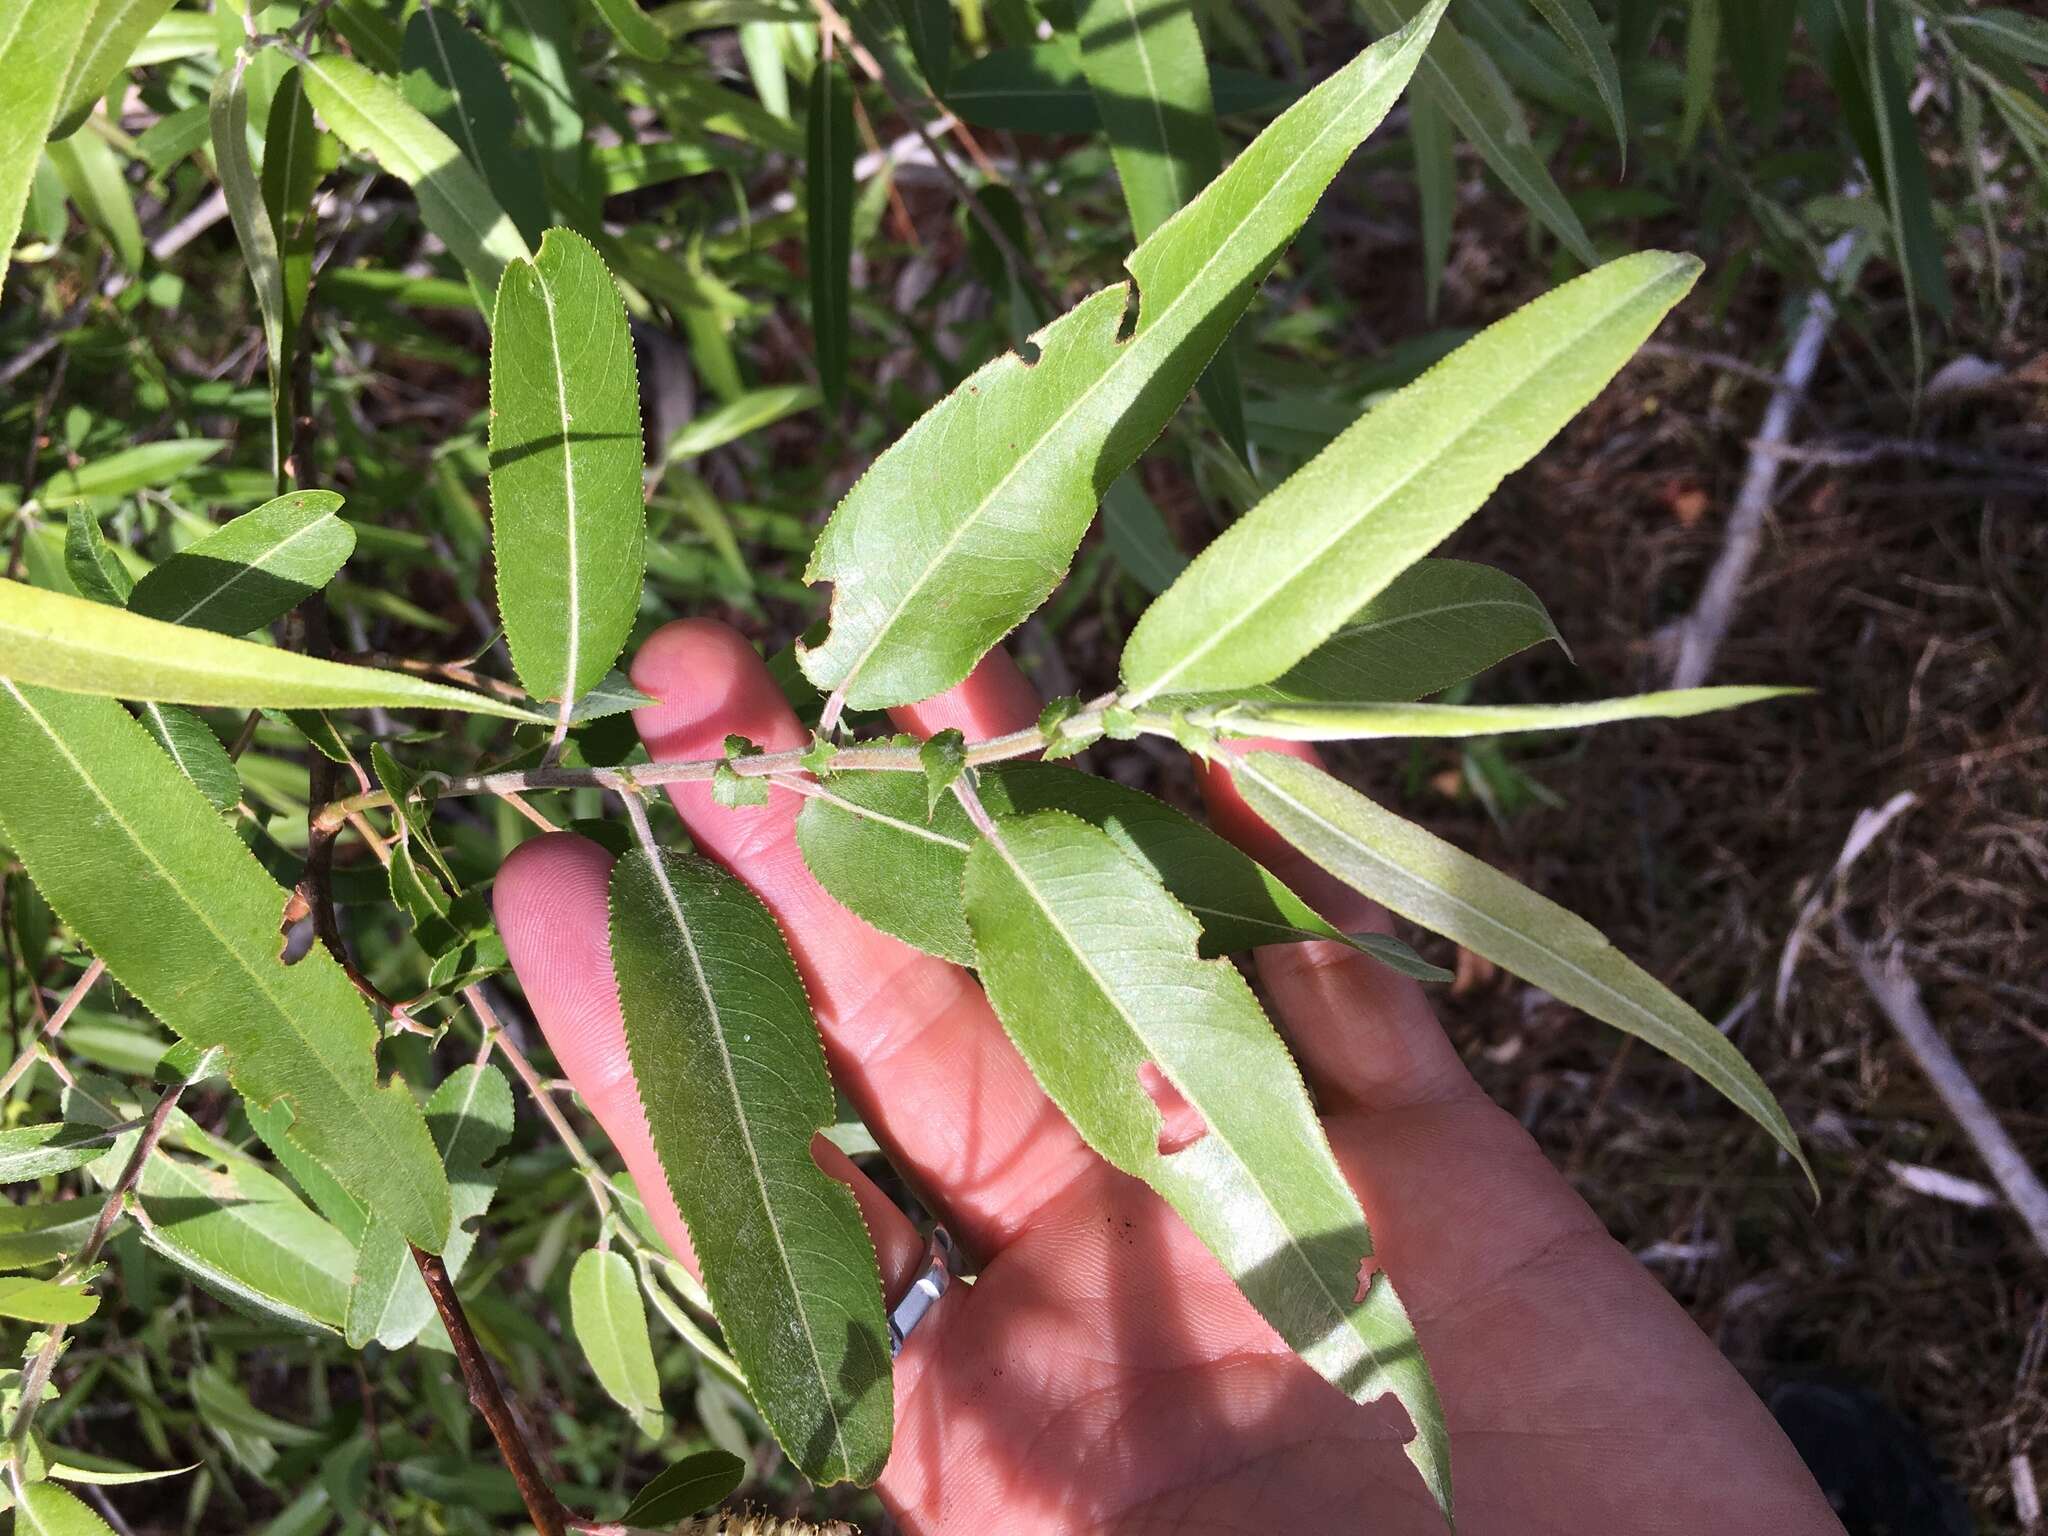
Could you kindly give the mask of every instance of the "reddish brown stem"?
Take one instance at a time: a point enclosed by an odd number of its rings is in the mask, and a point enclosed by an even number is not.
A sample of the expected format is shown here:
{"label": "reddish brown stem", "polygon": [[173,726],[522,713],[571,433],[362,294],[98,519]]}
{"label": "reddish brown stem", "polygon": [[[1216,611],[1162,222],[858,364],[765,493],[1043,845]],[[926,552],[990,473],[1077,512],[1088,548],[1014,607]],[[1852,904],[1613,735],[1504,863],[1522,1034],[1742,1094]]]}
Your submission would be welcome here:
{"label": "reddish brown stem", "polygon": [[521,1429],[499,1387],[494,1370],[468,1322],[450,1276],[440,1258],[412,1246],[411,1253],[449,1337],[472,1404],[482,1414],[513,1477],[529,1515],[540,1536],[566,1536],[568,1515],[535,1461]]}

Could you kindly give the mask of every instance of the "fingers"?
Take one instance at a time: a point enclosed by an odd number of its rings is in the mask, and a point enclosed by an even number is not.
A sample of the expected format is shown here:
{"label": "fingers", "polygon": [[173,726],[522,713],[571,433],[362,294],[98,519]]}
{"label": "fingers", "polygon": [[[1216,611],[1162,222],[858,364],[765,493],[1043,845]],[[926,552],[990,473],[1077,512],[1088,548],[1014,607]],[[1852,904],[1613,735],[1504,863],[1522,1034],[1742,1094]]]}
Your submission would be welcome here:
{"label": "fingers", "polygon": [[[762,807],[717,806],[707,784],[672,785],[672,799],[699,848],[747,882],[777,917],[809,990],[835,1078],[892,1159],[971,1253],[992,1253],[1043,1203],[1096,1163],[1062,1115],[1046,1100],[968,974],[872,929],[832,900],[806,868],[794,838],[799,797],[777,790]],[[657,761],[715,757],[728,733],[742,734],[771,751],[801,745],[808,738],[745,639],[719,623],[683,620],[652,635],[632,666],[635,686],[660,702],[635,713],[642,738]],[[905,714],[920,722],[987,722],[1016,707],[1022,682],[1004,662],[990,662],[950,697]]]}
{"label": "fingers", "polygon": [[968,741],[982,740],[1020,730],[1036,723],[1043,702],[1006,650],[999,647],[986,655],[962,684],[929,700],[891,710],[892,720],[902,729],[927,738],[947,729],[959,729]]}
{"label": "fingers", "polygon": [[[569,834],[556,834],[521,844],[502,867],[494,889],[495,915],[508,952],[534,1014],[561,1068],[621,1155],[663,1241],[694,1273],[699,1266],[655,1151],[629,1059],[610,952],[608,892],[613,857],[599,846]],[[838,1149],[820,1139],[813,1147],[820,1167],[852,1188],[876,1247],[886,1296],[893,1302],[912,1284],[924,1246],[908,1220]]]}
{"label": "fingers", "polygon": [[[1267,946],[1257,950],[1256,963],[1301,1066],[1324,1100],[1367,1110],[1386,1110],[1478,1092],[1417,983],[1345,945],[1330,941]],[[1202,787],[1212,826],[1282,879],[1337,928],[1345,932],[1392,932],[1385,910],[1319,867],[1264,824],[1239,795],[1225,766],[1214,763],[1201,770]],[[1228,743],[1231,751],[1276,750],[1316,761],[1314,748],[1298,743],[1252,741]]]}

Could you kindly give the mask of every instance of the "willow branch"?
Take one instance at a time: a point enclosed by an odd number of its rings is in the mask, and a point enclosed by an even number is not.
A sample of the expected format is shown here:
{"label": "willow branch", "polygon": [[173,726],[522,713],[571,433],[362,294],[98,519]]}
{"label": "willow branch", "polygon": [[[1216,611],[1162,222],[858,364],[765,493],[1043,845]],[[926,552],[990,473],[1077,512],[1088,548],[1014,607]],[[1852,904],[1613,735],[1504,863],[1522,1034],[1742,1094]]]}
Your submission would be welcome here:
{"label": "willow branch", "polygon": [[63,1027],[104,972],[104,962],[96,957],[78,979],[30,1046],[21,1053],[0,1078],[0,1099],[8,1092],[41,1054],[44,1047]]}

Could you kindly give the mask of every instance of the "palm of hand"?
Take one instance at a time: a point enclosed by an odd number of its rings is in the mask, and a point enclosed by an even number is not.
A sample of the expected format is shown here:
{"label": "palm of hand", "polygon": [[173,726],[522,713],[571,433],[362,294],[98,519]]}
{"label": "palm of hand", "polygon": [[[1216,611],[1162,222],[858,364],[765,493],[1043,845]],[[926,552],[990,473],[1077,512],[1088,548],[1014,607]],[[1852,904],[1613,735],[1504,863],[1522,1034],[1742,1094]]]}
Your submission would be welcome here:
{"label": "palm of hand", "polygon": [[[800,863],[785,794],[756,810],[728,812],[688,785],[674,798],[700,847],[749,881],[779,918],[812,992],[834,1074],[900,1167],[982,1263],[976,1284],[955,1287],[911,1337],[896,1367],[897,1442],[880,1491],[913,1532],[1440,1532],[1441,1520],[1401,1450],[1409,1426],[1391,1399],[1360,1409],[1295,1358],[1243,1300],[1208,1253],[1146,1188],[1096,1160],[1038,1090],[967,975],[880,937],[831,903]],[[1433,1365],[1452,1433],[1459,1526],[1466,1531],[1839,1531],[1824,1502],[1757,1399],[1678,1307],[1608,1235],[1517,1124],[1478,1091],[1414,987],[1341,946],[1314,944],[1262,952],[1259,970]],[[576,838],[549,838],[522,847],[499,876],[497,913],[524,988],[558,1058],[646,1191],[663,1189],[624,1049],[604,918],[609,856]],[[751,650],[719,626],[681,623],[651,639],[635,667],[635,685],[664,703],[641,712],[641,731],[657,759],[713,755],[729,731],[775,748],[804,739]],[[909,728],[992,735],[1036,713],[1028,689],[998,656],[958,691],[898,717]],[[1377,916],[1284,850],[1246,813],[1220,774],[1209,787],[1214,822],[1353,930]],[[856,1188],[892,1300],[914,1277],[922,1246],[904,1218],[850,1164],[820,1157]],[[666,1241],[690,1262],[687,1234],[666,1197],[649,1201]],[[1169,1135],[1200,1135],[1183,1108],[1166,1112]]]}

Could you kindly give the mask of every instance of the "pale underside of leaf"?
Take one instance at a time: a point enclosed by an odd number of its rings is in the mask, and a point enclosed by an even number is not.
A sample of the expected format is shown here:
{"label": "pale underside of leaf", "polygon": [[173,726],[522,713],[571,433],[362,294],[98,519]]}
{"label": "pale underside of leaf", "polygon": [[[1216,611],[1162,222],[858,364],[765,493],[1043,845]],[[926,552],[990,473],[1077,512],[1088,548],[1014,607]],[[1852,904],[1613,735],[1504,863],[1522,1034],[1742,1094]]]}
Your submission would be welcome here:
{"label": "pale underside of leaf", "polygon": [[988,364],[911,428],[857,483],[819,538],[806,579],[833,582],[831,629],[822,644],[798,652],[807,677],[859,708],[924,698],[960,681],[985,652],[1035,608],[1058,582],[1108,486],[1156,436],[1344,160],[1388,112],[1421,56],[1444,0],[1433,0],[1414,25],[1368,50],[1294,105],[1201,194],[1145,241],[1127,261],[1140,301],[1135,331],[1118,339],[1128,291],[1122,286],[1098,292],[1035,336],[1038,358],[1029,365],[1013,354]]}
{"label": "pale underside of leaf", "polygon": [[[1049,1094],[1095,1151],[1159,1192],[1219,1259],[1244,1293],[1296,1352],[1332,1383],[1361,1403],[1393,1391],[1418,1431],[1405,1447],[1447,1517],[1450,1511],[1450,1469],[1441,1408],[1405,1311],[1385,1274],[1376,1274],[1356,1302],[1361,1265],[1373,1248],[1356,1195],[1344,1181],[1294,1062],[1240,974],[1226,961],[1197,958],[1197,925],[1146,870],[1128,858],[1106,834],[1061,811],[997,819],[970,856],[964,892],[984,987],[1006,1030]],[[1201,1113],[1206,1130],[1192,1145],[1167,1154],[1157,1149],[1162,1120],[1139,1075],[1152,1065]]]}
{"label": "pale underside of leaf", "polygon": [[1770,1091],[1731,1043],[1710,1023],[1619,952],[1591,925],[1503,874],[1395,815],[1301,759],[1255,752],[1233,763],[1232,779],[1261,818],[1322,867],[1386,907],[1492,961],[1565,1002],[1647,1042],[1692,1069],[1765,1129],[1813,1179],[1795,1132]]}
{"label": "pale underside of leaf", "polygon": [[1189,711],[1190,721],[1236,735],[1314,741],[1487,736],[1514,732],[1574,729],[1615,722],[1654,718],[1683,718],[1788,696],[1799,690],[1768,687],[1720,686],[1652,693],[1573,705],[1483,705],[1253,702]]}

